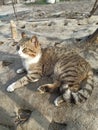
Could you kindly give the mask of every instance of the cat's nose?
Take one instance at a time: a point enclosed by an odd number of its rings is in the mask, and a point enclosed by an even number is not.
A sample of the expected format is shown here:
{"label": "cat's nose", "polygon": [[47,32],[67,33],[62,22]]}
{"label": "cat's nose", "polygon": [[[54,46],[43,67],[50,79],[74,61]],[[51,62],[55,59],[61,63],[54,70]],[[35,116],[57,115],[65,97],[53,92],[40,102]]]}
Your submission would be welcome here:
{"label": "cat's nose", "polygon": [[20,46],[17,46],[16,49],[18,52],[20,48]]}

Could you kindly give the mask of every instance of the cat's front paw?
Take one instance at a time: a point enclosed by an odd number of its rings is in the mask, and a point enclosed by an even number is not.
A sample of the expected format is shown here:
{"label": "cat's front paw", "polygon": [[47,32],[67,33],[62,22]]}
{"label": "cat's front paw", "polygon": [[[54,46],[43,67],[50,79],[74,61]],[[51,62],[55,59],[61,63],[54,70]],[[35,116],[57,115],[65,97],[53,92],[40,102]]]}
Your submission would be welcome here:
{"label": "cat's front paw", "polygon": [[15,83],[13,83],[7,87],[7,91],[9,92],[13,92],[15,88],[14,89]]}
{"label": "cat's front paw", "polygon": [[16,71],[17,74],[21,74],[27,71],[23,68],[21,68]]}

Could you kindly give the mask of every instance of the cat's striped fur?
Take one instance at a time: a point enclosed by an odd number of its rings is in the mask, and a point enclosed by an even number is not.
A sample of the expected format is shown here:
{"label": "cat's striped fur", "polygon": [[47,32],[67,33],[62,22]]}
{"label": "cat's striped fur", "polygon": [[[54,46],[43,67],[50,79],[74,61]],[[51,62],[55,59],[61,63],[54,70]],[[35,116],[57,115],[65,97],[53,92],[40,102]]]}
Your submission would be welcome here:
{"label": "cat's striped fur", "polygon": [[61,94],[61,96],[57,97],[57,98],[54,102],[57,107],[61,102],[65,101],[68,102],[73,102],[77,104],[77,103],[85,101],[91,94],[93,89],[93,73],[91,68],[88,62],[83,58],[75,52],[67,52],[65,48],[54,47],[50,47],[43,49],[41,47],[36,36],[34,36],[31,38],[27,37],[23,32],[22,37],[22,38],[19,43],[17,48],[18,50],[18,52],[22,60],[24,68],[19,70],[17,71],[18,73],[23,72],[24,69],[26,70],[27,71],[27,75],[18,80],[9,86],[8,85],[7,91],[12,92],[10,91],[14,91],[14,89],[22,87],[30,82],[35,82],[39,80],[42,76],[48,76],[53,75],[53,84],[46,84],[39,87],[38,90],[43,93],[43,92],[48,91],[52,91],[58,87]]}

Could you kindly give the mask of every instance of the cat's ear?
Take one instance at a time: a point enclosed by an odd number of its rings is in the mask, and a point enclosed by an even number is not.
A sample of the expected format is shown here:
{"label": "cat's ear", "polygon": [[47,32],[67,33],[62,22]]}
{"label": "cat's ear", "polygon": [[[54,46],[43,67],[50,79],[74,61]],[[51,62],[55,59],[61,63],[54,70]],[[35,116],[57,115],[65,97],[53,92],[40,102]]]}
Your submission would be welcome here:
{"label": "cat's ear", "polygon": [[36,36],[32,36],[31,41],[34,45],[36,48],[39,44],[38,40]]}
{"label": "cat's ear", "polygon": [[22,32],[21,35],[22,38],[26,38],[27,36],[25,32]]}

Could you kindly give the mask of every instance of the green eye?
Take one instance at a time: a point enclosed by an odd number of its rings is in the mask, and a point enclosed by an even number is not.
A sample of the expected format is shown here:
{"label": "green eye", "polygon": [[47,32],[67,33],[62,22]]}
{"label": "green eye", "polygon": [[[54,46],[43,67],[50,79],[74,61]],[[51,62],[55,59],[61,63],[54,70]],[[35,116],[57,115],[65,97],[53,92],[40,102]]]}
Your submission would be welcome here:
{"label": "green eye", "polygon": [[29,50],[29,51],[34,53],[34,51],[30,49]]}
{"label": "green eye", "polygon": [[29,50],[26,48],[25,48],[21,51],[26,52]]}
{"label": "green eye", "polygon": [[25,48],[21,51],[24,53],[28,52],[31,53],[35,53],[32,49],[28,48]]}

